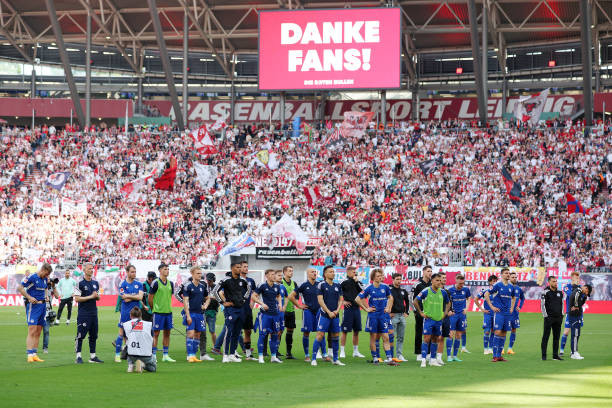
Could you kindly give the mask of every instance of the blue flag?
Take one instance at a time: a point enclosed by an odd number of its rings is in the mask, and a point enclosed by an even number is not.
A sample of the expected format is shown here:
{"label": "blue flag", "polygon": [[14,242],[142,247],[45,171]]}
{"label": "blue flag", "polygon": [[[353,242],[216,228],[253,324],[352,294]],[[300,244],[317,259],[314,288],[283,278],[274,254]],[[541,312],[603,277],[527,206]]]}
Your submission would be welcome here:
{"label": "blue flag", "polygon": [[70,178],[71,174],[70,172],[57,172],[49,175],[46,181],[46,185],[57,190],[61,191],[64,186],[69,178]]}
{"label": "blue flag", "polygon": [[301,118],[302,117],[295,117],[293,121],[293,130],[292,137],[296,138],[300,136]]}

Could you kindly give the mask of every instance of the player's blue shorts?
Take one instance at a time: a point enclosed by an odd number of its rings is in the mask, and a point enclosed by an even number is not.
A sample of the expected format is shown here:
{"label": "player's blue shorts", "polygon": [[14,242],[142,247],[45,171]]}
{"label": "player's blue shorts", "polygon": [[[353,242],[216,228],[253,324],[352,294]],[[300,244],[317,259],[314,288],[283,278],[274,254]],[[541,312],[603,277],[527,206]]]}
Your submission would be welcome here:
{"label": "player's blue shorts", "polygon": [[359,306],[353,306],[351,307],[345,307],[344,309],[343,318],[341,326],[341,330],[345,333],[353,331],[358,332],[362,330],[361,315]]}
{"label": "player's blue shorts", "polygon": [[372,333],[388,333],[390,324],[389,323],[389,315],[385,313],[376,312],[372,312],[367,314],[366,326],[365,331]]}
{"label": "player's blue shorts", "polygon": [[173,324],[172,313],[154,313],[153,318],[153,331],[170,330],[173,328]]}
{"label": "player's blue shorts", "polygon": [[451,316],[450,317],[450,330],[453,331],[457,331],[464,332],[467,326],[467,322],[466,315],[461,312],[462,313],[455,314]]}
{"label": "player's blue shorts", "polygon": [[304,332],[317,332],[317,327],[318,311],[314,313],[309,309],[303,309],[303,319],[301,331]]}
{"label": "player's blue shorts", "polygon": [[327,333],[325,332],[336,333],[340,333],[340,321],[339,317],[329,318],[320,313],[317,324],[317,331]]}
{"label": "player's blue shorts", "polygon": [[26,314],[27,322],[28,326],[45,326],[46,305],[43,303],[31,304],[33,303],[28,303],[26,310]]}
{"label": "player's blue shorts", "polygon": [[285,319],[285,313],[283,312],[279,312],[277,315],[279,331],[283,331],[285,328],[284,323]]}
{"label": "player's blue shorts", "polygon": [[493,312],[491,311],[488,312],[490,313],[484,313],[483,316],[483,323],[482,327],[484,330],[488,330],[492,329],[493,325]]}
{"label": "player's blue shorts", "polygon": [[501,312],[497,313],[494,313],[493,320],[493,322],[494,330],[509,331],[510,331],[512,326],[511,323],[512,318],[512,314],[508,314]]}
{"label": "player's blue shorts", "polygon": [[130,313],[133,308],[134,307],[138,306],[138,302],[134,302],[134,305],[130,308],[126,310],[124,310],[123,306],[121,309],[120,315],[120,319],[118,325],[119,328],[122,328],[123,324],[124,323],[131,320]]}
{"label": "player's blue shorts", "polygon": [[436,321],[432,319],[428,318],[425,318],[423,324],[423,335],[433,335],[440,336],[442,333],[442,321]]}
{"label": "player's blue shorts", "polygon": [[516,329],[520,328],[520,320],[519,313],[517,312],[513,312],[512,314],[511,323],[511,327],[512,329]]}
{"label": "player's blue shorts", "polygon": [[186,328],[187,331],[192,330],[199,332],[204,332],[206,329],[204,315],[200,313],[190,313],[191,318],[193,323],[187,325],[187,320],[185,315],[183,315],[183,324]]}
{"label": "player's blue shorts", "polygon": [[[568,314],[567,313],[564,325],[565,328],[569,329],[571,328],[570,315]],[[583,325],[583,321],[581,318],[580,324],[581,328]]]}
{"label": "player's blue shorts", "polygon": [[257,317],[257,321],[256,324],[260,330],[260,334],[267,334],[278,333],[280,330],[279,320],[278,313],[274,314],[266,314],[260,312]]}

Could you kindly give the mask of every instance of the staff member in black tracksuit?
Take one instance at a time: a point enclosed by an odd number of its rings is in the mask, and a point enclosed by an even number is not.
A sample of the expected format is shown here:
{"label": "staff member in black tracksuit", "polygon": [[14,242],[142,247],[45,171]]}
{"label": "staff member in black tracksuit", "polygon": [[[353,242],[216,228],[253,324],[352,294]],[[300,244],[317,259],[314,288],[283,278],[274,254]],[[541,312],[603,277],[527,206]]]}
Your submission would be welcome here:
{"label": "staff member in black tracksuit", "polygon": [[552,356],[553,360],[563,360],[559,355],[559,342],[561,330],[561,326],[563,321],[563,300],[564,296],[562,292],[558,290],[558,283],[557,278],[553,276],[548,276],[548,285],[544,290],[541,296],[541,309],[544,319],[544,329],[541,342],[542,360],[546,360],[547,356],[547,347],[551,329],[553,334],[553,345]]}
{"label": "staff member in black tracksuit", "polygon": [[[419,313],[414,313],[415,319],[415,345],[414,352],[416,356],[417,361],[420,361],[421,355],[421,347],[422,343],[423,331],[423,319]],[[416,299],[416,298],[423,290],[431,285],[432,267],[428,265],[423,268],[423,276],[419,280],[417,285],[413,286],[412,291],[412,299]]]}

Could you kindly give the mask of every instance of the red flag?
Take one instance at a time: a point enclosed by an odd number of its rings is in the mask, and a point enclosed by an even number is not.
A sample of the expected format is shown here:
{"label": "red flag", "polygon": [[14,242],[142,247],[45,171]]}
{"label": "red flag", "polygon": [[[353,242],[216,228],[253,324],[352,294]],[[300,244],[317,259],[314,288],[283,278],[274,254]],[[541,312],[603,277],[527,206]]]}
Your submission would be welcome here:
{"label": "red flag", "polygon": [[198,130],[194,130],[188,135],[193,139],[194,143],[194,149],[198,151],[202,156],[208,156],[217,153],[217,150],[213,143],[207,128],[206,125],[202,125]]}
{"label": "red flag", "polygon": [[97,168],[94,171],[94,175],[97,189],[99,190],[103,190],[105,187],[105,183],[101,176],[99,172],[99,167],[95,167]]}
{"label": "red flag", "polygon": [[177,162],[175,158],[171,156],[170,163],[170,167],[166,169],[160,177],[156,179],[155,188],[159,190],[173,191],[176,176],[177,168]]}
{"label": "red flag", "polygon": [[333,207],[335,204],[335,198],[331,197],[323,197],[320,192],[318,187],[317,186],[313,187],[304,187],[303,190],[309,207],[314,207],[314,203],[321,202],[322,205],[329,207]]}

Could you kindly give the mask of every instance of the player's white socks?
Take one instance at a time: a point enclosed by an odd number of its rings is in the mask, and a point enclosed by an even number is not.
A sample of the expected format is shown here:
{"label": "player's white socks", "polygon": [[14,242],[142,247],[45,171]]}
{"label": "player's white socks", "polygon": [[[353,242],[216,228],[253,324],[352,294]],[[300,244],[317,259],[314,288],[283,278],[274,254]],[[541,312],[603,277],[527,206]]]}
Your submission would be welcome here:
{"label": "player's white socks", "polygon": [[96,357],[96,353],[90,353],[90,359],[94,359]]}

